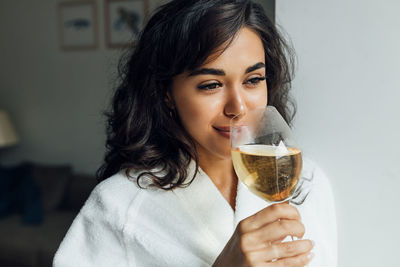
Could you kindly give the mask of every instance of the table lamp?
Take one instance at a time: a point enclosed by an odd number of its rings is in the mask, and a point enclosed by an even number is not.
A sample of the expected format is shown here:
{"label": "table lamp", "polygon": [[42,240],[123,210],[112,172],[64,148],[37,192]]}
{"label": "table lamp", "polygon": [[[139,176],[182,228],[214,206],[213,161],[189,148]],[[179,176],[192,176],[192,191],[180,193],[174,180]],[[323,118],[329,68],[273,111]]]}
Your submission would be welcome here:
{"label": "table lamp", "polygon": [[19,142],[18,141],[18,137],[10,120],[8,115],[5,111],[1,110],[0,111],[0,148],[9,146],[14,145]]}

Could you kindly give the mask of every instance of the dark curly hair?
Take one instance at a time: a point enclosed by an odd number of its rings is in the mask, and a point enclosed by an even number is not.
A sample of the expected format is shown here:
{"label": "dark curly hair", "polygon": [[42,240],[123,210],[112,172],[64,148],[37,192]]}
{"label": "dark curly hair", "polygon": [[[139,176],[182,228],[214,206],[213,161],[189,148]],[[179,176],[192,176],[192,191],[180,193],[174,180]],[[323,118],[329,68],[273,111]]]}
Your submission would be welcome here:
{"label": "dark curly hair", "polygon": [[124,169],[128,177],[131,170],[138,174],[137,185],[142,177],[149,177],[150,185],[167,190],[189,185],[197,173],[187,182],[188,177],[187,169],[193,159],[196,165],[198,171],[198,158],[193,140],[182,127],[178,115],[172,116],[165,100],[175,76],[189,70],[194,70],[202,65],[208,57],[217,51],[222,45],[226,49],[241,28],[247,27],[255,31],[261,38],[265,51],[266,73],[269,105],[274,105],[289,124],[295,114],[295,104],[288,98],[293,72],[293,55],[292,50],[275,26],[265,14],[262,6],[251,1],[239,0],[175,0],[159,8],[150,19],[141,34],[128,60],[122,61],[119,71],[121,80],[112,100],[112,107],[106,114],[108,118],[106,152],[104,163],[97,172],[98,181],[101,181]]}

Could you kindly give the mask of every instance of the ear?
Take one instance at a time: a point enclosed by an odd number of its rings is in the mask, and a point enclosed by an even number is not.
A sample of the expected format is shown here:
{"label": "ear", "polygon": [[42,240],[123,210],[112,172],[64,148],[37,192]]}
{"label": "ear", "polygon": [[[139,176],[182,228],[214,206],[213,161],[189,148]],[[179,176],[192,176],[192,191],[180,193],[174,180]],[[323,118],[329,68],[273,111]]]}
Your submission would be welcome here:
{"label": "ear", "polygon": [[166,96],[164,100],[168,108],[172,110],[175,109],[175,105],[172,97],[170,92],[168,92],[167,91]]}

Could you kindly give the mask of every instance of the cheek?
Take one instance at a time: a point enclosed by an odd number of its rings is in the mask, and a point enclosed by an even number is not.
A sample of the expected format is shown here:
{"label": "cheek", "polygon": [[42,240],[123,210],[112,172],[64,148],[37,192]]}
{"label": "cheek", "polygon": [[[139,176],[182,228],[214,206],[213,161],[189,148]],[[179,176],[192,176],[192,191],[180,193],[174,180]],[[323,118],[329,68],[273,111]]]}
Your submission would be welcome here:
{"label": "cheek", "polygon": [[187,104],[177,107],[179,115],[184,125],[190,124],[192,122],[197,121],[202,119],[201,106],[202,105],[190,105],[188,102]]}
{"label": "cheek", "polygon": [[186,98],[186,101],[178,101],[177,105],[178,113],[185,128],[192,135],[193,131],[200,132],[208,125],[212,124],[213,117],[216,115],[214,111],[217,110],[218,103],[215,101],[205,101],[208,99],[203,99],[200,97],[196,98]]}
{"label": "cheek", "polygon": [[268,101],[268,96],[267,89],[263,89],[261,90],[260,90],[256,93],[250,93],[247,97],[247,103],[249,109],[261,106],[266,106]]}

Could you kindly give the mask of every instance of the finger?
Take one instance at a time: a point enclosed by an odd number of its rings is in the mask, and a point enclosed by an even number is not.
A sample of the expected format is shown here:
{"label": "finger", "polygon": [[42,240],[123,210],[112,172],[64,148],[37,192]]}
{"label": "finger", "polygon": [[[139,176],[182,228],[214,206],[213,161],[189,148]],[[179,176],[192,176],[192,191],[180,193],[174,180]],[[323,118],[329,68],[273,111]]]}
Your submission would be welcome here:
{"label": "finger", "polygon": [[271,267],[296,267],[305,266],[309,263],[310,263],[314,255],[311,251],[310,253],[306,253],[292,257],[289,258],[279,259],[278,260],[267,264],[266,266]]}
{"label": "finger", "polygon": [[[287,236],[286,236],[284,237],[283,237],[274,241],[269,242],[272,244],[278,244],[282,242],[286,239],[287,239]],[[292,239],[291,239],[292,241],[294,240]]]}
{"label": "finger", "polygon": [[284,220],[276,221],[267,225],[266,225],[261,228],[254,231],[242,234],[241,238],[241,242],[243,251],[248,251],[259,250],[264,248],[270,245],[276,241],[281,240],[288,236],[295,236],[301,238],[304,236],[305,231],[305,227],[300,221],[296,220],[288,220]]}
{"label": "finger", "polygon": [[311,240],[295,240],[297,241],[285,242],[276,245],[272,245],[271,252],[271,260],[274,259],[280,259],[292,257],[304,254],[310,253],[313,248],[313,244]]}
{"label": "finger", "polygon": [[255,263],[262,262],[270,262],[273,260],[291,257],[307,253],[309,253],[313,247],[312,240],[297,240],[299,241],[294,241],[281,243],[276,245],[272,245],[265,248],[261,250],[254,251],[247,253],[247,257],[249,262]]}
{"label": "finger", "polygon": [[253,215],[241,221],[239,225],[241,228],[242,232],[246,232],[250,231],[255,230],[265,225],[280,219],[301,220],[300,214],[297,209],[297,208],[291,205],[284,203],[274,204],[267,207]]}
{"label": "finger", "polygon": [[300,221],[296,220],[287,220],[283,220],[277,221],[265,226],[254,233],[258,234],[260,239],[264,239],[264,241],[267,237],[269,242],[273,242],[279,240],[284,240],[287,236],[297,237],[300,239],[302,239],[305,233],[305,228],[304,224]]}

